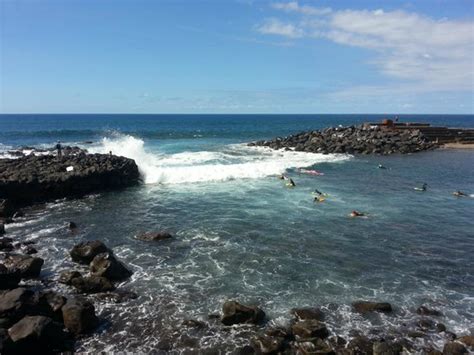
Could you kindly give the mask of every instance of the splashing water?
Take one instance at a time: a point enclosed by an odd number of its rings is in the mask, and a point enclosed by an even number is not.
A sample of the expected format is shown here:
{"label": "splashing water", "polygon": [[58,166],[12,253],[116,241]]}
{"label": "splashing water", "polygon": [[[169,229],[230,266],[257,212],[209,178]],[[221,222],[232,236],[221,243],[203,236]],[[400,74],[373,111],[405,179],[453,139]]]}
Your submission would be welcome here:
{"label": "splashing water", "polygon": [[135,160],[144,178],[145,183],[150,184],[156,183],[173,184],[218,181],[225,181],[237,179],[255,179],[283,173],[288,169],[310,166],[318,163],[346,161],[350,156],[342,154],[331,154],[327,155],[312,153],[289,151],[276,151],[264,148],[247,147],[241,144],[225,146],[222,151],[211,151],[183,152],[174,154],[150,153],[145,148],[145,142],[141,139],[128,135],[122,135],[115,138],[103,138],[102,144],[97,151],[103,153],[111,152],[116,155],[124,156]]}

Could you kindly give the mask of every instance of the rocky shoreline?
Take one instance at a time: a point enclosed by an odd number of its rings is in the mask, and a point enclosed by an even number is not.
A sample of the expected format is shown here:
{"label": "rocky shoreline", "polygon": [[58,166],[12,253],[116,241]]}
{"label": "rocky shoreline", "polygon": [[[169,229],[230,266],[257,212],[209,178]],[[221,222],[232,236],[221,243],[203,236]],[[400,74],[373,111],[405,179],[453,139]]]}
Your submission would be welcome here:
{"label": "rocky shoreline", "polygon": [[[106,321],[96,312],[95,302],[126,303],[136,299],[140,300],[140,295],[126,289],[126,284],[133,272],[131,268],[121,262],[111,249],[99,240],[76,242],[67,255],[76,265],[66,271],[45,278],[41,271],[47,260],[34,256],[41,245],[27,240],[14,240],[5,236],[0,238],[0,252],[3,256],[0,265],[0,348],[1,354],[74,352],[78,340],[86,338],[101,329]],[[243,304],[235,300],[228,300],[222,306],[220,314],[210,314],[207,320],[189,319],[183,318],[179,327],[171,334],[159,328],[148,329],[158,337],[166,336],[168,343],[155,350],[162,353],[201,352],[196,343],[203,334],[224,337],[229,336],[231,331],[241,332],[241,342],[228,353],[239,354],[401,354],[413,353],[456,355],[474,351],[474,335],[455,335],[443,322],[444,314],[427,304],[413,310],[415,320],[409,324],[399,324],[383,330],[379,328],[363,332],[354,328],[349,337],[337,334],[327,322],[331,311],[328,307],[321,308],[315,305],[288,310],[291,320],[286,326],[278,326],[259,306]],[[351,306],[353,312],[363,318],[383,317],[391,317],[397,310],[397,306],[389,303],[364,300],[355,300]],[[137,233],[136,239],[149,243],[160,243],[175,238],[167,232]],[[432,335],[444,340],[442,346],[431,342]],[[57,291],[59,285],[66,285],[68,292]],[[206,349],[206,353],[217,354],[222,350]],[[41,281],[32,285],[33,280]]]}
{"label": "rocky shoreline", "polygon": [[324,129],[299,133],[285,137],[279,137],[269,140],[264,140],[248,143],[248,146],[259,146],[268,147],[274,149],[283,149],[324,154],[335,153],[364,154],[379,154],[386,155],[398,153],[405,154],[418,152],[435,149],[439,145],[430,141],[417,129],[403,130],[398,130],[390,126],[386,126],[363,124],[363,125],[343,127],[332,127]]}
{"label": "rocky shoreline", "polygon": [[0,159],[0,217],[11,217],[21,207],[62,198],[70,198],[81,197],[88,194],[110,190],[114,190],[136,185],[140,182],[139,170],[134,160],[109,154],[89,154],[80,148],[67,147],[63,148],[63,156],[59,157],[51,154],[42,155],[30,154],[26,156],[22,155],[16,159]]}

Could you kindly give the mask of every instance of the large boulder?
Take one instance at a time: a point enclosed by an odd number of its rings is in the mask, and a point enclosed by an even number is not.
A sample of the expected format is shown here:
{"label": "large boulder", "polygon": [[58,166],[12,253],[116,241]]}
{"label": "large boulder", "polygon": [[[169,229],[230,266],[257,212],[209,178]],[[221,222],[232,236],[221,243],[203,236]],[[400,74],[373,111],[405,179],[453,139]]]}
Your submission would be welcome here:
{"label": "large boulder", "polygon": [[53,318],[54,320],[62,322],[62,307],[66,304],[67,300],[64,296],[53,291],[49,290],[40,292],[37,296],[38,300],[36,307],[37,314],[47,316]]}
{"label": "large boulder", "polygon": [[110,280],[123,280],[131,276],[132,272],[122,263],[116,259],[112,252],[107,252],[96,255],[90,264],[90,271],[93,276],[101,276],[106,278]]}
{"label": "large boulder", "polygon": [[5,265],[0,264],[0,289],[11,289],[17,287],[18,283],[20,282],[21,278],[20,272],[16,270],[11,270],[4,266]]}
{"label": "large boulder", "polygon": [[461,355],[469,353],[463,344],[453,341],[451,342],[446,343],[443,349],[443,355]]}
{"label": "large boulder", "polygon": [[22,288],[17,288],[0,294],[0,318],[17,319],[21,318],[24,315],[31,310],[35,303],[35,295],[33,291]]}
{"label": "large boulder", "polygon": [[13,254],[9,254],[3,262],[6,267],[13,270],[17,270],[22,278],[35,278],[39,276],[44,262],[44,260],[40,258],[27,255]]}
{"label": "large boulder", "polygon": [[361,301],[357,301],[352,304],[352,305],[355,311],[360,313],[379,312],[388,313],[392,312],[392,307],[390,303],[384,302],[377,302]]}
{"label": "large boulder", "polygon": [[84,293],[95,293],[111,291],[115,289],[115,287],[107,278],[99,276],[91,276],[87,277],[77,277],[72,279],[71,283],[79,292]]}
{"label": "large boulder", "polygon": [[473,350],[474,350],[474,336],[472,335],[464,335],[466,336],[462,336],[457,339],[460,343],[461,342]]}
{"label": "large boulder", "polygon": [[265,317],[265,313],[259,308],[255,306],[249,306],[243,305],[235,301],[226,301],[223,306],[223,314],[221,320],[224,325],[230,325],[243,323],[252,324],[257,324],[262,323]]}
{"label": "large boulder", "polygon": [[62,313],[65,327],[74,335],[86,334],[92,332],[97,326],[99,322],[97,317],[95,314],[95,309],[92,303],[85,300],[75,299],[68,299],[67,303],[62,307]]}
{"label": "large boulder", "polygon": [[82,242],[74,246],[70,252],[71,257],[73,261],[83,264],[89,264],[93,260],[96,255],[109,251],[105,244],[98,240],[88,241]]}
{"label": "large boulder", "polygon": [[323,339],[328,337],[329,332],[325,324],[319,321],[312,319],[308,319],[306,320],[298,321],[292,325],[292,331],[294,335],[295,335],[297,339],[312,338],[319,338]]}
{"label": "large boulder", "polygon": [[53,321],[51,318],[43,316],[26,316],[7,330],[14,348],[17,352],[34,353],[52,352],[64,349],[63,343],[65,338],[65,335],[62,329],[62,325]]}
{"label": "large boulder", "polygon": [[135,236],[136,239],[144,241],[158,241],[172,238],[171,234],[165,231],[160,231],[156,232],[148,232],[140,233]]}

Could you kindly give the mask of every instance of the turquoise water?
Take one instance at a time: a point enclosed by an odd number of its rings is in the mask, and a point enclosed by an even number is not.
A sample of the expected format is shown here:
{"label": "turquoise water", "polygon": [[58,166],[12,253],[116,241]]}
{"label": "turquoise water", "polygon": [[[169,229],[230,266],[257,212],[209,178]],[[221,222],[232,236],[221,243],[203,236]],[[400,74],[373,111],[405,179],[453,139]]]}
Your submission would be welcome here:
{"label": "turquoise water", "polygon": [[[224,301],[233,298],[262,306],[273,324],[286,324],[290,318],[288,311],[295,306],[323,306],[329,315],[328,323],[332,331],[347,337],[352,329],[381,329],[402,332],[402,322],[409,328],[415,320],[414,311],[421,303],[440,309],[445,315],[440,319],[452,331],[463,334],[474,330],[474,198],[455,198],[451,193],[457,189],[474,194],[474,155],[472,150],[442,150],[403,156],[359,156],[282,152],[246,147],[243,142],[336,125],[378,120],[381,116],[345,115],[169,116],[134,116],[120,115],[98,116],[4,116],[0,117],[0,149],[4,151],[23,145],[51,146],[57,141],[80,145],[96,152],[112,152],[136,159],[144,178],[144,185],[119,192],[107,193],[75,201],[64,201],[48,204],[47,209],[31,209],[25,219],[6,228],[14,236],[42,239],[40,254],[47,260],[43,274],[44,278],[55,278],[58,271],[72,267],[66,252],[80,239],[102,239],[135,271],[133,278],[121,286],[139,293],[140,298],[123,305],[98,304],[105,322],[101,332],[80,345],[89,350],[113,350],[148,351],[171,346],[174,350],[194,346],[228,350],[243,342],[241,330],[226,332],[215,326],[209,335],[198,334],[198,341],[178,326],[186,318],[206,319],[208,314],[219,312]],[[395,307],[395,314],[367,319],[350,312],[350,302],[360,299],[390,301]],[[400,120],[424,121],[448,126],[474,127],[474,116],[401,116]],[[171,231],[177,238],[154,245],[133,239],[138,231],[163,230]],[[311,192],[315,188],[330,194],[324,203],[313,203]],[[275,176],[283,172],[294,179],[297,186],[290,190]],[[78,235],[71,237],[63,226],[72,219],[80,226]],[[324,176],[310,176],[297,173],[301,166],[324,172]],[[354,209],[367,212],[367,219],[352,219],[347,216]],[[423,194],[412,189],[426,181],[430,187]],[[443,334],[433,335],[432,342],[441,345]],[[381,162],[388,170],[376,169]]]}

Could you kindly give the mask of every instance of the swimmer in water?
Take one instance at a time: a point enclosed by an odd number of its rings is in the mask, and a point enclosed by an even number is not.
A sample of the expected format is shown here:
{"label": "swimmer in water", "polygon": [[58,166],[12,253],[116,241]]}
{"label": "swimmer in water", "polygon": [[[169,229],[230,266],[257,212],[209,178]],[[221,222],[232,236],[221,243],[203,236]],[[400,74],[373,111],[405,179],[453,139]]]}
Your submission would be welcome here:
{"label": "swimmer in water", "polygon": [[459,190],[455,192],[453,192],[453,194],[454,196],[459,197],[464,197],[468,195],[464,193]]}
{"label": "swimmer in water", "polygon": [[364,213],[354,210],[350,213],[350,217],[362,217],[367,216]]}
{"label": "swimmer in water", "polygon": [[414,189],[418,191],[426,191],[428,186],[428,184],[427,183],[423,183],[422,187],[415,187]]}
{"label": "swimmer in water", "polygon": [[290,178],[289,177],[289,182],[287,184],[288,187],[295,187],[296,185],[294,181]]}
{"label": "swimmer in water", "polygon": [[378,169],[388,169],[386,167],[381,164],[379,164],[378,167]]}

